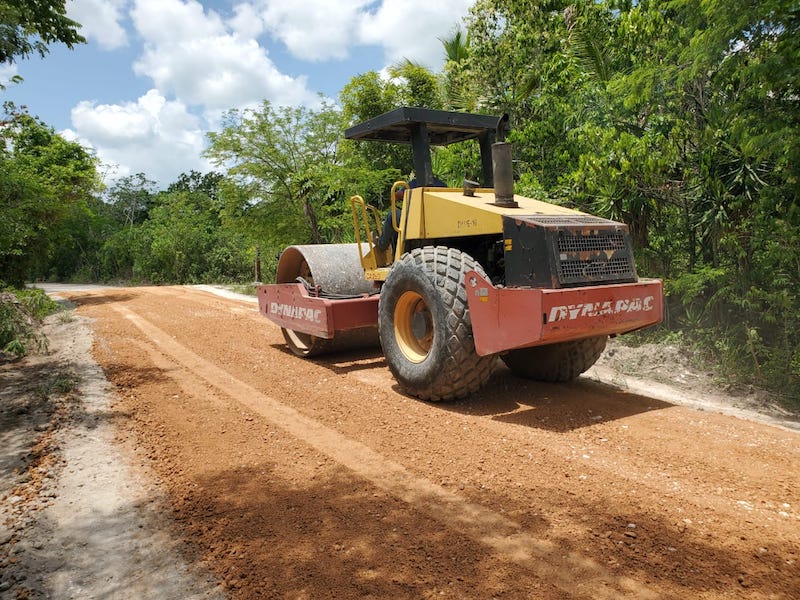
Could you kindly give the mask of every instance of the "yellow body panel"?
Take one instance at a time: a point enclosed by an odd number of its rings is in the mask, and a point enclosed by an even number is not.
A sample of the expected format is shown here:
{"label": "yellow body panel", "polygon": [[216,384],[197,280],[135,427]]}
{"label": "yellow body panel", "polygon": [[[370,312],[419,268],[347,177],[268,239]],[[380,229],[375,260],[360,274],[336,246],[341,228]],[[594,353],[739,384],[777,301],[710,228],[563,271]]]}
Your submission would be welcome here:
{"label": "yellow body panel", "polygon": [[388,276],[390,269],[389,267],[380,267],[372,269],[365,268],[365,279],[372,281],[385,281]]}
{"label": "yellow body panel", "polygon": [[502,219],[503,215],[581,215],[586,213],[517,195],[514,196],[519,207],[503,207],[494,205],[495,197],[492,189],[477,189],[472,197],[465,196],[462,189],[434,188],[417,188],[411,190],[412,194],[409,211],[406,215],[408,202],[404,205],[400,228],[401,232],[400,248],[404,240],[441,238],[493,234],[501,234],[503,230]]}

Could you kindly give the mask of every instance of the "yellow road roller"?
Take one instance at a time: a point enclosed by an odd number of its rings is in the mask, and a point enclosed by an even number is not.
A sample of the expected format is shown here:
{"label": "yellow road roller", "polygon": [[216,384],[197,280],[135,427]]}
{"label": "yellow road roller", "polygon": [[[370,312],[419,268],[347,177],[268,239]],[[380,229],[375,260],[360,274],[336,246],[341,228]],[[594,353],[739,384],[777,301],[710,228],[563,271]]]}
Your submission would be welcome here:
{"label": "yellow road roller", "polygon": [[[258,287],[259,311],[281,327],[288,347],[301,358],[379,343],[393,375],[406,393],[428,401],[458,399],[479,390],[489,379],[499,357],[518,376],[557,383],[572,380],[593,365],[604,350],[608,336],[634,331],[661,322],[663,310],[662,281],[638,279],[627,225],[514,193],[511,145],[505,141],[509,118],[407,107],[396,109],[345,130],[347,139],[411,144],[416,179],[392,184],[389,215],[384,215],[358,195],[350,197],[356,243],[290,246],[281,253],[275,283]],[[431,147],[464,142],[475,139],[480,149],[482,182],[466,181],[460,188],[442,187],[431,169]]]}

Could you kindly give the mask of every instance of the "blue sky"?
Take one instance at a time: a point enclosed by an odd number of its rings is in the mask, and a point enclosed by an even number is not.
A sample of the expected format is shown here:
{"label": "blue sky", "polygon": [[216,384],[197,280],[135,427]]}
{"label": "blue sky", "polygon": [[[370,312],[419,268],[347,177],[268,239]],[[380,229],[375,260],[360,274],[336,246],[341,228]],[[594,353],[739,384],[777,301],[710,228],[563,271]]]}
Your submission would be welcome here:
{"label": "blue sky", "polygon": [[121,0],[67,0],[68,16],[81,23],[88,43],[71,51],[56,45],[45,58],[31,57],[8,67],[0,67],[0,81],[20,74],[25,82],[8,86],[1,96],[27,108],[65,136],[91,147],[102,161],[108,184],[116,178],[141,172],[164,187],[190,169],[206,171],[212,168],[201,156],[208,131],[216,128],[225,109],[254,107],[266,98],[275,104],[315,106],[320,94],[335,99],[340,89],[355,75],[370,70],[378,71],[406,57],[438,71],[444,59],[440,40],[462,23],[473,0]]}

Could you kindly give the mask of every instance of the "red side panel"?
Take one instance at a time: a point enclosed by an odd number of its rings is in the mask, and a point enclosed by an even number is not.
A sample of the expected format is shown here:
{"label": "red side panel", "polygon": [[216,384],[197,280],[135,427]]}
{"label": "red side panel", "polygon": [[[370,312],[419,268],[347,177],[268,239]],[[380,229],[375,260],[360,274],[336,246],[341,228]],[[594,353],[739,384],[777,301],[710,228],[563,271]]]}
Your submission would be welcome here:
{"label": "red side panel", "polygon": [[541,340],[543,323],[541,317],[542,297],[541,290],[525,288],[497,288],[476,272],[471,271],[466,274],[468,301],[476,349],[478,355],[486,355],[513,348],[522,347]]}
{"label": "red side panel", "polygon": [[349,299],[330,299],[311,296],[301,283],[288,283],[259,286],[258,291],[259,309],[262,314],[281,327],[327,339],[333,338],[336,332],[377,325],[377,315],[378,295],[366,296]]}
{"label": "red side panel", "polygon": [[549,343],[597,335],[625,333],[659,323],[663,317],[663,299],[662,282],[658,280],[649,280],[636,283],[586,287],[566,290],[543,290],[542,317],[546,322],[543,327],[543,338]]}
{"label": "red side panel", "polygon": [[497,288],[475,271],[469,271],[467,275],[468,301],[477,354],[484,355],[512,349],[578,339],[599,335],[624,333],[661,322],[663,311],[663,295],[661,281],[655,280],[626,284],[606,285],[564,289],[508,288]]}

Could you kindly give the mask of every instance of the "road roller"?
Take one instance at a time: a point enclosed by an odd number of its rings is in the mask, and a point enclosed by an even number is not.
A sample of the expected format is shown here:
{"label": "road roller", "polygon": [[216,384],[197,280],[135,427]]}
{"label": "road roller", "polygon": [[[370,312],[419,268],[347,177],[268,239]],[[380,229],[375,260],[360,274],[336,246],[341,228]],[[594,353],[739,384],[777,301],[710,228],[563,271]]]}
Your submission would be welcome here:
{"label": "road roller", "polygon": [[[591,367],[603,352],[608,338],[660,323],[663,312],[662,281],[638,278],[627,225],[514,193],[512,147],[506,140],[508,117],[402,107],[346,129],[346,139],[408,144],[412,147],[414,179],[391,184],[389,213],[384,215],[357,194],[349,198],[356,243],[290,246],[281,253],[275,283],[258,287],[259,311],[281,328],[289,350],[303,358],[379,344],[394,377],[405,393],[429,401],[451,400],[471,395],[487,383],[500,359],[518,376],[548,382],[569,382]],[[431,147],[471,141],[480,149],[480,181],[465,180],[460,188],[443,187],[432,171]]]}

